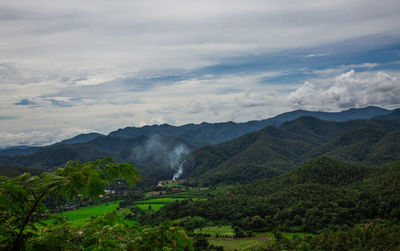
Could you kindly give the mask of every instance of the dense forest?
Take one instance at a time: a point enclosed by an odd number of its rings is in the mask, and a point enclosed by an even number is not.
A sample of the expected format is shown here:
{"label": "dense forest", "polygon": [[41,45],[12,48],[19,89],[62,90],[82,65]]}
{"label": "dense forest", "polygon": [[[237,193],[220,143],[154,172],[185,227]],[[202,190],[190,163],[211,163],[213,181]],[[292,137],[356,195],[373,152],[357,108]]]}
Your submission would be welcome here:
{"label": "dense forest", "polygon": [[379,219],[384,219],[394,223],[399,223],[400,211],[400,162],[388,164],[378,167],[370,167],[361,165],[347,164],[325,157],[321,157],[311,160],[303,165],[275,178],[259,181],[229,190],[226,194],[222,194],[206,201],[184,201],[172,203],[158,211],[156,216],[162,219],[175,219],[187,216],[200,216],[215,221],[224,219],[244,229],[255,231],[271,231],[275,229],[282,231],[307,232],[316,232],[326,228],[340,230],[344,226],[351,226]]}
{"label": "dense forest", "polygon": [[185,171],[183,175],[191,184],[208,186],[222,184],[244,184],[260,178],[270,178],[301,164],[306,161],[319,156],[329,156],[345,162],[358,163],[370,165],[379,165],[400,159],[400,120],[383,121],[379,120],[356,120],[345,122],[330,122],[311,117],[303,117],[293,121],[287,122],[278,127],[270,126],[263,129],[215,146],[205,146],[194,151],[184,166]]}

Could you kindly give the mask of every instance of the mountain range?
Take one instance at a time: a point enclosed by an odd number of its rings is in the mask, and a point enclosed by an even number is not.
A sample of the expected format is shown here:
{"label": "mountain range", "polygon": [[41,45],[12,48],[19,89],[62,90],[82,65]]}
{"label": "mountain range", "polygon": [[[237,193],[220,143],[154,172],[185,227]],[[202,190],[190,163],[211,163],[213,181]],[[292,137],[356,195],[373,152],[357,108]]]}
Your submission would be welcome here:
{"label": "mountain range", "polygon": [[[358,109],[351,109],[340,112],[318,112],[301,110],[284,113],[269,119],[239,123],[234,122],[190,124],[179,126],[172,126],[168,124],[139,127],[129,127],[112,132],[107,136],[95,133],[79,135],[73,138],[45,147],[19,147],[0,150],[0,165],[47,170],[62,166],[69,160],[89,161],[108,156],[114,157],[118,161],[134,163],[143,175],[154,180],[170,178],[178,168],[177,157],[185,160],[183,177],[197,183],[207,184],[230,183],[245,183],[255,179],[275,176],[313,157],[323,155],[334,156],[341,160],[359,161],[374,164],[390,159],[398,159],[398,140],[389,140],[399,138],[398,125],[392,119],[399,118],[399,111],[370,106]],[[367,121],[372,118],[378,118],[382,120]],[[353,150],[357,152],[357,156],[350,154]]]}
{"label": "mountain range", "polygon": [[[133,137],[159,135],[179,137],[187,141],[196,146],[209,145],[214,145],[243,135],[250,132],[256,131],[270,125],[279,125],[287,121],[293,120],[303,116],[312,116],[323,120],[332,121],[344,121],[358,119],[370,119],[376,117],[380,119],[391,119],[400,117],[400,109],[394,110],[389,110],[373,106],[369,106],[362,108],[354,108],[339,112],[324,112],[299,110],[283,113],[271,118],[262,120],[239,123],[230,122],[214,123],[188,124],[180,126],[174,126],[166,124],[137,127],[128,127],[111,132],[107,135],[114,137]],[[9,147],[0,150],[0,156],[9,156],[26,155],[31,154],[43,149],[61,145],[67,145],[79,143],[86,143],[104,135],[97,133],[90,133],[86,134],[81,134],[69,139],[47,146],[42,147],[26,146],[19,146]]]}

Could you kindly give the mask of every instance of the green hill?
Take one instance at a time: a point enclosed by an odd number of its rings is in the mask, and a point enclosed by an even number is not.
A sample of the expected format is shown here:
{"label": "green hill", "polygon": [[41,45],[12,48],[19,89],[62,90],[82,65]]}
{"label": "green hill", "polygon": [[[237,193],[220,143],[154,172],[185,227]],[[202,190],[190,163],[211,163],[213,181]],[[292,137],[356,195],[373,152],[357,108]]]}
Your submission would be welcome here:
{"label": "green hill", "polygon": [[46,170],[53,170],[58,167],[62,167],[70,160],[78,160],[82,162],[92,161],[101,158],[108,157],[112,157],[121,162],[135,163],[139,170],[143,178],[143,182],[157,183],[158,180],[171,178],[176,171],[170,168],[171,156],[177,147],[183,147],[188,151],[192,150],[193,146],[185,141],[178,138],[165,136],[150,137],[140,136],[135,138],[121,137],[100,136],[90,142],[65,145],[59,145],[49,148],[45,148],[40,150],[35,153],[27,155],[2,157],[0,161],[2,165],[14,166],[23,168],[27,167],[35,169]]}
{"label": "green hill", "polygon": [[39,175],[44,171],[39,169],[26,168],[7,166],[0,166],[0,176],[12,177],[16,177],[24,173],[28,172],[32,174],[33,175]]}
{"label": "green hill", "polygon": [[391,161],[400,160],[400,121],[396,120],[390,121],[368,120],[355,120],[344,122],[335,122],[325,121],[312,117],[302,117],[293,121],[287,122],[278,127],[270,126],[256,132],[250,133],[236,139],[214,146],[201,147],[193,152],[184,166],[185,171],[183,177],[189,179],[189,183],[207,186],[219,184],[227,184],[248,183],[256,179],[269,178],[280,174],[306,161],[319,156],[330,156],[342,161],[375,165],[379,165]]}
{"label": "green hill", "polygon": [[326,157],[321,157],[309,161],[298,167],[280,176],[254,182],[244,186],[240,186],[207,201],[197,202],[178,202],[160,210],[157,217],[166,218],[178,218],[191,215],[201,216],[213,220],[227,220],[242,228],[257,231],[269,231],[276,229],[283,231],[297,231],[314,232],[327,227],[338,228],[345,225],[349,226],[377,219],[384,219],[394,222],[398,222],[400,213],[400,162],[388,164],[378,167],[373,167],[356,164],[348,164]]}
{"label": "green hill", "polygon": [[336,138],[323,146],[312,151],[307,157],[311,158],[323,155],[327,156],[331,156],[337,159],[345,161],[358,162],[369,164],[382,164],[391,161],[400,160],[400,121],[396,120],[390,121],[379,121],[371,120],[361,127],[350,131]]}

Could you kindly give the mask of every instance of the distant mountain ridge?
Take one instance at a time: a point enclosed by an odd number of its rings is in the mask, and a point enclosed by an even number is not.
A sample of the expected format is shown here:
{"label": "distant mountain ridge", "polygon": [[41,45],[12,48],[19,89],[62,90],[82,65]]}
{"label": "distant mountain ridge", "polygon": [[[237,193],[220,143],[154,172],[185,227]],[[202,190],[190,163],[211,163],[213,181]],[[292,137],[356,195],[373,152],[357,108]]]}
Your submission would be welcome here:
{"label": "distant mountain ridge", "polygon": [[379,116],[385,116],[393,111],[373,106],[369,106],[362,108],[354,108],[339,112],[324,112],[299,110],[283,113],[272,118],[256,121],[251,121],[240,123],[231,122],[215,123],[188,124],[181,126],[172,126],[167,124],[159,125],[146,126],[138,128],[136,127],[128,127],[111,132],[108,136],[132,137],[136,137],[140,135],[144,135],[148,136],[156,134],[185,138],[184,139],[198,146],[205,145],[213,145],[227,141],[241,136],[247,133],[259,130],[267,126],[272,125],[277,126],[287,121],[293,120],[303,116],[310,116],[329,121],[343,121],[359,119],[370,119]]}
{"label": "distant mountain ridge", "polygon": [[391,113],[389,113],[387,114],[374,117],[375,119],[382,120],[387,120],[400,119],[400,109],[394,109],[396,110],[392,110]]}
{"label": "distant mountain ridge", "polygon": [[70,139],[64,140],[63,140],[60,142],[53,144],[55,145],[59,145],[66,144],[70,145],[71,144],[81,143],[85,143],[93,140],[101,136],[105,136],[103,134],[95,133],[89,133],[85,134],[81,134],[74,137]]}
{"label": "distant mountain ridge", "polygon": [[[192,155],[204,160],[195,168],[185,165],[184,177],[189,178],[200,175],[207,181],[211,176],[213,181],[218,183],[215,177],[219,177],[230,182],[247,182],[262,177],[274,176],[282,172],[308,158],[311,150],[316,149],[322,154],[338,155],[341,160],[340,155],[324,144],[347,132],[365,125],[366,120],[352,120],[345,123],[337,122],[349,119],[362,119],[390,115],[392,111],[376,107],[366,107],[335,113],[304,111],[300,110],[281,114],[270,119],[240,123],[229,122],[223,123],[212,123],[190,124],[181,126],[161,125],[145,126],[140,128],[130,127],[112,132],[106,136],[94,133],[79,135],[73,138],[45,147],[27,147],[6,149],[0,152],[0,165],[4,165],[42,169],[53,169],[64,165],[69,160],[89,161],[108,156],[114,157],[117,161],[130,162],[138,166],[142,174],[162,179],[170,177],[175,171],[169,168],[168,160],[176,147],[183,146],[186,152],[199,149]],[[391,147],[396,147],[397,142],[390,142],[389,136],[398,137],[397,131],[391,135],[385,135],[385,139],[389,142]],[[243,170],[251,170],[245,178],[236,175]],[[381,145],[378,150],[384,153],[391,150]],[[151,154],[142,157],[139,153],[150,149]],[[153,146],[149,143],[154,141],[154,137],[158,138]],[[318,117],[332,121],[319,120]],[[357,145],[349,145],[350,148]]]}
{"label": "distant mountain ridge", "polygon": [[87,134],[81,134],[69,139],[63,140],[57,143],[51,145],[40,147],[24,146],[20,146],[10,147],[0,150],[0,156],[12,156],[27,155],[35,153],[46,148],[49,148],[61,145],[70,145],[80,143],[85,143],[104,135],[97,133],[89,133]]}
{"label": "distant mountain ridge", "polygon": [[[183,139],[197,147],[204,145],[213,145],[227,141],[241,136],[247,133],[259,130],[270,125],[279,125],[287,121],[293,120],[303,116],[312,116],[323,120],[334,121],[345,121],[353,119],[370,119],[380,115],[385,120],[385,116],[397,111],[393,111],[373,106],[369,106],[362,108],[354,108],[339,112],[326,112],[299,110],[283,113],[268,119],[238,123],[232,122],[210,123],[204,122],[200,124],[188,124],[180,126],[174,126],[166,124],[137,127],[128,127],[111,132],[107,135],[114,137],[132,137],[160,135],[178,137]],[[51,147],[66,144],[86,143],[103,135],[98,133],[89,133],[87,134],[81,134],[69,139],[44,147],[32,147],[28,146],[18,147],[11,147],[0,150],[0,156],[10,156],[27,155],[32,154],[46,147]]]}

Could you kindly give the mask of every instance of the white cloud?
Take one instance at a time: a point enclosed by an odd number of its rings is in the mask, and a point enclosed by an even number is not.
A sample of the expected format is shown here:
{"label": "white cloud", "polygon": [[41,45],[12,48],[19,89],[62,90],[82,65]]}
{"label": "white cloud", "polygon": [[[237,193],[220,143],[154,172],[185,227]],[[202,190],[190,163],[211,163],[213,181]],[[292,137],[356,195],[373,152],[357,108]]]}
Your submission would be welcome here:
{"label": "white cloud", "polygon": [[93,131],[88,129],[68,128],[58,130],[57,134],[53,132],[45,131],[35,131],[15,133],[0,132],[0,148],[11,146],[23,145],[36,146],[46,145],[58,142],[65,139],[71,138],[79,134],[92,132]]}
{"label": "white cloud", "polygon": [[239,96],[235,96],[235,100],[240,107],[244,107],[248,108],[262,106],[270,106],[274,104],[277,100],[277,96],[270,96],[272,95],[267,96],[264,92],[264,94],[258,93],[250,93],[248,90],[247,92]]}
{"label": "white cloud", "polygon": [[[368,105],[376,105],[388,108],[398,108],[400,104],[400,92],[399,73],[393,72],[361,72],[349,71],[332,78],[313,79],[300,86],[288,85],[271,86],[260,82],[263,77],[271,75],[271,73],[223,76],[200,79],[195,78],[136,92],[119,93],[114,90],[101,90],[101,98],[88,101],[80,101],[79,105],[70,106],[53,106],[45,98],[33,100],[40,105],[26,106],[4,105],[0,109],[3,118],[0,122],[0,146],[27,144],[39,145],[53,143],[83,132],[95,131],[105,134],[122,127],[167,123],[175,125],[190,123],[232,121],[239,122],[257,119],[264,119],[286,111],[297,109],[324,110],[341,110],[352,107],[360,107]],[[71,97],[52,95],[52,101],[70,103]],[[99,86],[92,86],[89,90],[96,91]],[[130,98],[141,102],[127,102]],[[295,91],[289,92],[293,87]]]}
{"label": "white cloud", "polygon": [[[299,106],[310,105],[307,96],[320,94],[303,94],[303,98],[293,98],[290,106],[284,101],[289,90],[297,88],[297,84],[284,83],[269,85],[267,80],[285,75],[285,70],[269,69],[268,63],[258,72],[237,72],[219,75],[215,74],[186,76],[180,79],[179,74],[189,73],[206,66],[212,66],[237,56],[250,55],[254,56],[298,48],[308,48],[378,34],[398,36],[400,28],[400,6],[397,0],[381,2],[369,0],[292,1],[238,0],[178,0],[120,1],[96,0],[80,1],[18,0],[19,1],[0,1],[0,130],[3,134],[3,145],[28,143],[35,144],[49,143],[61,139],[60,128],[89,129],[103,133],[125,126],[161,123],[183,124],[192,122],[243,121],[271,116],[292,108],[297,102]],[[387,85],[378,85],[378,90],[371,86],[364,91],[369,101],[385,105],[388,101],[397,102],[396,96],[384,91]],[[365,64],[346,66],[323,72],[313,72],[326,80],[348,69],[368,68],[372,70],[378,65],[373,62]],[[333,99],[338,98],[342,105],[347,102],[356,102],[346,95],[346,88],[338,84],[327,97]],[[164,76],[170,73],[178,75],[170,81],[155,80],[157,75]],[[325,53],[306,53],[309,61],[325,55]],[[22,100],[31,101],[32,105],[14,105]],[[313,84],[309,89],[324,89],[322,85]]]}
{"label": "white cloud", "polygon": [[358,74],[353,70],[338,76],[329,84],[325,84],[321,86],[307,82],[295,91],[290,93],[287,98],[289,105],[293,107],[317,110],[337,110],[354,107],[363,107],[369,105],[376,105],[386,107],[396,107],[400,106],[400,80],[394,76],[380,71],[373,74]]}

